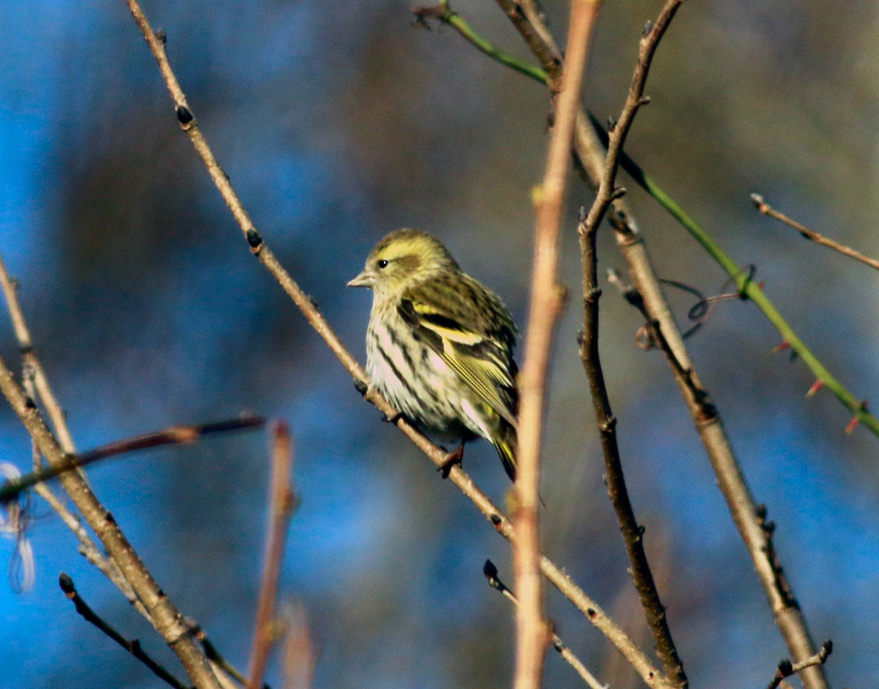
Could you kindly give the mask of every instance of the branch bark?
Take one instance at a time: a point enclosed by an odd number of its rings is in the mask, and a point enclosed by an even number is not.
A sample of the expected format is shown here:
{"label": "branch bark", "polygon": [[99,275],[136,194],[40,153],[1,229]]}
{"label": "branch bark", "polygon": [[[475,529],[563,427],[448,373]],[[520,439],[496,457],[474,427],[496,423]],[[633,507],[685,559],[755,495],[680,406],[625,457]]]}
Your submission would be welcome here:
{"label": "branch bark", "polygon": [[515,689],[537,689],[541,683],[546,648],[550,638],[542,613],[541,579],[538,573],[539,549],[538,526],[538,507],[539,465],[546,383],[553,332],[561,309],[563,291],[558,282],[558,243],[574,127],[591,34],[601,4],[594,0],[572,0],[568,40],[568,60],[561,78],[561,91],[558,98],[557,115],[550,142],[544,181],[536,195],[537,214],[528,334],[523,368],[519,381],[520,398],[516,488],[518,500],[514,518],[516,536],[514,554],[516,586],[520,602],[517,615],[518,637]]}

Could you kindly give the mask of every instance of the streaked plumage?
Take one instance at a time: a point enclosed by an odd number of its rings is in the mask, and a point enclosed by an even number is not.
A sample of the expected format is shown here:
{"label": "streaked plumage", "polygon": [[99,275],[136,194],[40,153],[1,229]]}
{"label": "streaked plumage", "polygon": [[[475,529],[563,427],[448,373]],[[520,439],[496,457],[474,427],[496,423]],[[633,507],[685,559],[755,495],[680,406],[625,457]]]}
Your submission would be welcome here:
{"label": "streaked plumage", "polygon": [[371,382],[388,401],[423,430],[442,439],[464,441],[478,435],[493,443],[510,478],[515,480],[516,423],[517,402],[516,367],[512,357],[517,332],[509,311],[495,293],[462,271],[440,240],[424,232],[404,228],[389,234],[369,253],[364,270],[347,284],[373,289],[373,303],[367,335],[367,368]]}

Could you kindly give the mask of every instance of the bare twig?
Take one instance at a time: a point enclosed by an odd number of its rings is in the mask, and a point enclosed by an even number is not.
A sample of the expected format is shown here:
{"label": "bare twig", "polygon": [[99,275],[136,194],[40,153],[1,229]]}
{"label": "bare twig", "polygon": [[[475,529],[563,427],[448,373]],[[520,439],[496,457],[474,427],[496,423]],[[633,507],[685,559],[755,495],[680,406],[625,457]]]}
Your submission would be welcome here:
{"label": "bare twig", "polygon": [[127,639],[93,611],[77,592],[72,578],[64,572],[59,575],[59,585],[64,593],[74,604],[77,613],[140,661],[158,677],[167,684],[175,689],[189,689],[185,684],[176,678],[165,668],[158,663],[144,651],[137,639],[131,640]]}
{"label": "bare twig", "polygon": [[[782,335],[824,386],[852,412],[853,418],[845,433],[850,433],[856,425],[862,424],[879,437],[879,420],[844,386],[837,380],[796,334],[758,285],[749,278],[750,271],[740,269],[709,234],[691,218],[684,211],[667,193],[622,150],[619,165],[650,195],[671,214],[730,276],[736,284],[740,298],[746,297],[751,300]],[[502,50],[474,31],[466,21],[444,3],[441,7],[444,11],[432,12],[427,7],[428,15],[448,24],[473,45],[497,61],[545,85],[550,83],[550,76],[544,68],[529,64]],[[608,134],[603,125],[589,112],[577,118],[577,158],[585,166],[594,154],[596,165],[589,168],[595,175],[595,182],[587,174],[584,181],[597,189],[603,153],[595,144],[607,145]],[[635,223],[620,199],[611,205],[611,222],[617,228],[619,241],[634,245],[629,263],[633,264],[640,260],[643,252],[637,245],[640,241]],[[534,0],[519,0],[519,20],[533,16],[531,32],[554,58],[556,67],[561,64],[561,54],[546,40],[551,38],[539,12],[529,9]],[[697,328],[698,324],[682,335],[685,339]],[[595,132],[595,137],[588,133],[590,123]],[[650,280],[645,280],[642,285],[650,287]]]}
{"label": "bare twig", "polygon": [[596,245],[597,225],[587,226],[583,217],[578,231],[580,235],[583,279],[584,329],[580,343],[580,355],[589,383],[595,415],[603,450],[608,493],[615,511],[631,565],[631,573],[666,676],[679,687],[687,687],[688,681],[668,625],[665,610],[656,587],[644,548],[642,526],[638,524],[627,490],[617,440],[617,419],[613,414],[599,356],[599,299],[601,291],[598,286]]}
{"label": "bare twig", "polygon": [[821,649],[811,657],[797,664],[793,664],[787,659],[783,660],[779,663],[775,674],[768,686],[768,689],[776,689],[784,679],[807,668],[815,666],[823,666],[832,652],[833,648],[833,644],[831,640],[825,640],[822,645]]}
{"label": "bare twig", "polygon": [[[76,453],[65,415],[51,389],[32,341],[18,297],[18,285],[10,276],[0,254],[0,288],[3,292],[14,330],[24,362],[24,384],[27,395],[35,404],[39,398],[46,409],[62,448],[67,453]],[[97,546],[80,519],[52,491],[45,483],[38,483],[33,490],[45,500],[77,538],[80,544],[80,553],[114,583],[137,611],[152,624],[152,618],[114,562],[106,557]],[[41,455],[34,445],[34,467],[40,467]]]}
{"label": "bare twig", "polygon": [[[315,304],[283,268],[252,224],[237,195],[216,161],[194,119],[168,61],[163,42],[152,30],[136,0],[126,0],[160,69],[176,106],[179,121],[199,154],[248,241],[252,252],[279,283],[352,377],[357,388],[365,398],[389,419],[439,468],[447,465],[448,453],[432,443],[403,417],[379,394],[369,387],[364,370],[341,342]],[[540,557],[540,568],[546,578],[585,615],[588,620],[612,642],[629,661],[649,687],[665,687],[669,686],[648,658],[593,600],[586,595],[565,573],[545,556]],[[454,464],[448,477],[477,507],[501,535],[511,541],[515,539],[512,524],[459,466]]]}
{"label": "bare twig", "polygon": [[553,331],[561,309],[563,291],[558,282],[558,245],[562,207],[566,187],[575,117],[579,107],[580,88],[586,64],[591,34],[601,2],[586,0],[572,0],[568,40],[568,59],[562,77],[555,124],[550,142],[543,184],[536,193],[537,214],[528,335],[519,387],[520,395],[516,481],[517,507],[514,518],[516,536],[514,552],[515,576],[521,602],[517,617],[517,660],[514,686],[518,689],[536,689],[540,686],[548,636],[542,614],[541,580],[539,576],[538,508],[539,464],[546,382]]}
{"label": "bare twig", "polygon": [[261,684],[274,636],[273,629],[273,617],[278,586],[278,581],[284,553],[289,521],[297,504],[291,484],[291,475],[293,463],[293,450],[292,441],[286,424],[282,422],[275,425],[273,432],[272,465],[268,531],[264,557],[264,566],[253,638],[247,689],[258,689]]}
{"label": "bare twig", "polygon": [[[103,545],[108,555],[116,564],[152,618],[155,628],[180,659],[187,673],[200,689],[221,689],[202,652],[192,639],[180,613],[154,580],[110,513],[99,501],[77,471],[66,471],[60,475],[61,484]],[[11,370],[0,356],[0,390],[31,436],[35,444],[50,466],[64,465],[67,458],[40,413],[33,405],[23,389],[17,384]]]}
{"label": "bare twig", "polygon": [[750,197],[753,204],[761,213],[776,219],[798,231],[803,237],[816,243],[827,247],[856,260],[874,269],[879,270],[879,261],[863,254],[847,246],[828,238],[796,221],[770,206],[761,195],[754,193]]}
{"label": "bare twig", "polygon": [[[814,655],[815,648],[802,614],[794,600],[787,598],[779,587],[779,579],[765,552],[765,537],[756,518],[756,503],[751,495],[717,409],[703,403],[706,397],[647,251],[645,244],[631,214],[619,198],[612,198],[608,213],[619,247],[651,323],[662,333],[666,344],[667,358],[709,458],[733,519],[749,552],[778,626],[792,656],[800,660]],[[592,184],[597,188],[607,176],[607,159],[585,113],[580,113],[575,134],[575,151]],[[513,0],[496,0],[514,24],[547,73],[547,82],[551,89],[560,69],[559,58],[539,37],[540,31],[522,26],[523,19]],[[806,668],[801,676],[807,689],[827,689],[827,681],[821,666]],[[627,109],[638,108],[641,96],[636,99],[639,77],[643,70],[640,58],[627,102]],[[680,0],[668,0],[660,16],[668,14],[669,7],[681,5]],[[648,37],[662,23],[659,18],[654,26],[649,26]],[[631,117],[624,114],[619,120],[631,122]],[[823,374],[827,372],[816,362],[812,362]],[[540,23],[539,16],[531,20]],[[752,289],[749,294],[759,295]],[[639,59],[643,52],[643,39]]]}
{"label": "bare twig", "polygon": [[234,419],[200,425],[178,425],[164,430],[114,442],[84,453],[73,455],[68,455],[58,464],[36,471],[16,479],[11,479],[0,485],[0,505],[18,496],[22,491],[60,475],[107,458],[139,450],[155,448],[171,444],[189,444],[206,435],[261,427],[265,421],[260,417],[246,414]]}
{"label": "bare twig", "polygon": [[[560,655],[577,673],[591,689],[607,689],[586,667],[574,653],[564,643],[559,635],[553,631],[551,639],[554,648]],[[498,591],[518,607],[519,601],[515,595],[503,582],[499,577],[497,569],[490,559],[485,561],[483,572],[490,586]]]}

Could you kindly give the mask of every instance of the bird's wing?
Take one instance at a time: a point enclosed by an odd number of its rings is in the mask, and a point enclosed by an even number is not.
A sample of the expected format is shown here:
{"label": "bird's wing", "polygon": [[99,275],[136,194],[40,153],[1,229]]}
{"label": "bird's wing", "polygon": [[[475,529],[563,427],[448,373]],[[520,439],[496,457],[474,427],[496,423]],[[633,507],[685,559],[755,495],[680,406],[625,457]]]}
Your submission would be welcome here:
{"label": "bird's wing", "polygon": [[[512,407],[515,399],[515,368],[509,352],[514,334],[508,327],[506,332],[487,332],[458,313],[442,307],[433,300],[425,299],[410,293],[401,300],[398,310],[402,318],[417,332],[433,351],[460,376],[463,382],[475,392],[479,398],[515,428],[517,424]],[[507,401],[501,394],[501,389],[506,391]]]}

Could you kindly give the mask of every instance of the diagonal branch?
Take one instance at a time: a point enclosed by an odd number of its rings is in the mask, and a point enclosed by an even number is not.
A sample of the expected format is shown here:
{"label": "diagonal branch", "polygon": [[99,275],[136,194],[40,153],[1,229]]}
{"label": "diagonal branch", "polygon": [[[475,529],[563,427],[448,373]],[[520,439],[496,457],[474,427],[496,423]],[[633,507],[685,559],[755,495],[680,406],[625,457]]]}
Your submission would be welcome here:
{"label": "diagonal branch", "polygon": [[[811,657],[816,651],[803,615],[784,576],[767,556],[767,540],[758,520],[756,502],[751,494],[716,407],[711,404],[690,359],[680,331],[674,319],[633,216],[619,199],[612,199],[607,215],[614,229],[618,246],[625,259],[649,322],[655,331],[661,332],[666,345],[664,350],[683,398],[689,409],[695,426],[708,455],[729,510],[750,555],[778,626],[791,654],[796,661]],[[601,146],[585,114],[581,112],[575,137],[575,152],[596,189],[609,175],[608,163]],[[546,70],[550,86],[559,69],[555,59],[546,59],[548,48],[539,38],[536,29],[522,30],[520,20],[513,23]],[[825,689],[828,685],[822,666],[813,666],[804,670],[801,676],[807,689]],[[626,111],[640,107],[640,98],[634,98],[641,64],[640,60],[620,122],[632,122]],[[514,3],[510,0],[495,0],[508,15]],[[663,10],[679,5],[681,0],[669,0]],[[639,58],[643,55],[644,42],[643,38]]]}
{"label": "diagonal branch", "polygon": [[752,202],[758,211],[783,223],[798,231],[801,236],[815,243],[832,249],[879,271],[879,261],[838,242],[824,236],[787,216],[769,205],[761,195],[754,193],[751,197]]}
{"label": "diagonal branch", "polygon": [[[283,268],[255,228],[228,179],[217,162],[197,124],[168,60],[163,40],[151,28],[137,0],[125,0],[153,55],[156,60],[174,102],[179,123],[189,137],[241,229],[253,253],[278,282],[351,376],[364,397],[389,419],[438,467],[446,466],[448,454],[432,443],[404,418],[380,395],[369,387],[364,370],[345,347],[312,300]],[[610,640],[630,663],[649,687],[671,687],[648,658],[593,600],[589,597],[553,562],[541,554],[539,565],[544,576],[583,613],[590,622]],[[512,524],[459,466],[454,464],[448,477],[477,507],[503,537],[512,542],[515,538]]]}
{"label": "diagonal branch", "polygon": [[[152,618],[155,628],[179,658],[187,673],[200,689],[220,689],[218,682],[201,650],[191,637],[181,614],[158,585],[143,563],[111,514],[100,502],[77,471],[66,471],[60,475],[61,484],[103,545],[109,557],[114,560],[123,575]],[[31,436],[40,453],[45,457],[50,467],[65,464],[67,456],[46,424],[41,414],[33,405],[4,360],[0,357],[0,390]]]}

